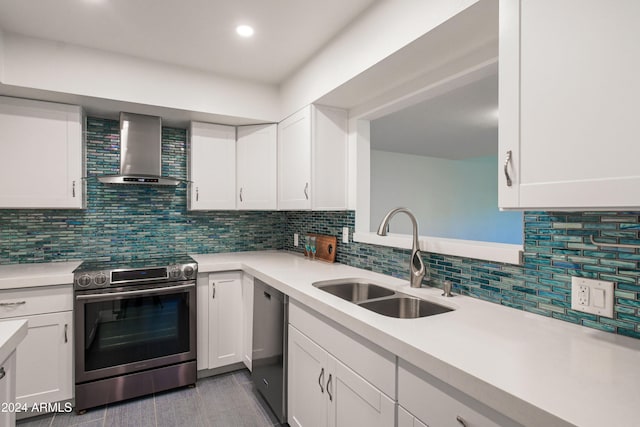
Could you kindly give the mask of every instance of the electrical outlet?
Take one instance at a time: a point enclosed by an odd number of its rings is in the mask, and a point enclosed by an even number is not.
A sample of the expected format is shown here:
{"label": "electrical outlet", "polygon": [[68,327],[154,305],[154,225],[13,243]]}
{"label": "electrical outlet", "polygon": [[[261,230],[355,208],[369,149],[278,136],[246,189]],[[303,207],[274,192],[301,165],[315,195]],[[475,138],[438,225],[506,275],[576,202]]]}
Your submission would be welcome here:
{"label": "electrical outlet", "polygon": [[571,295],[571,308],[574,310],[612,318],[613,316],[614,294],[614,289],[613,282],[609,282],[577,277],[572,277],[571,286],[572,284]]}
{"label": "electrical outlet", "polygon": [[298,233],[294,233],[293,237],[294,239],[294,246],[297,247],[299,246],[299,237]]}
{"label": "electrical outlet", "polygon": [[589,304],[589,286],[585,285],[578,285],[578,304],[584,306],[588,306]]}
{"label": "electrical outlet", "polygon": [[345,243],[349,243],[349,228],[347,227],[343,227],[342,232],[342,242]]}

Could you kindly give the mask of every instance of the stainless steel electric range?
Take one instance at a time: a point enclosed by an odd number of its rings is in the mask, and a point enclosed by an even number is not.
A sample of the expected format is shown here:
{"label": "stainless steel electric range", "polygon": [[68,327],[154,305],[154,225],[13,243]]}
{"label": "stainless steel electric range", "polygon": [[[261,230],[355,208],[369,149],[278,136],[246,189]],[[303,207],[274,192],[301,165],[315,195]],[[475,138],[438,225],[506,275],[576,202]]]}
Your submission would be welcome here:
{"label": "stainless steel electric range", "polygon": [[197,262],[185,255],[167,257],[132,259],[116,258],[100,261],[85,261],[74,272],[75,366],[75,381],[76,411],[80,413],[89,408],[177,387],[196,383],[196,288]]}

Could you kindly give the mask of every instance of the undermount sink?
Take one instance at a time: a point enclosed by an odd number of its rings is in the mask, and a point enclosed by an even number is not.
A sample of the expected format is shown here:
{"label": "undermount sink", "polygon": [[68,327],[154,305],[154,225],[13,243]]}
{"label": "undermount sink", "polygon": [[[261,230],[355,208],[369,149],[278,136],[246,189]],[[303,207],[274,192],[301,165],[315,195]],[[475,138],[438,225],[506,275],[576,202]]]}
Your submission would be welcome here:
{"label": "undermount sink", "polygon": [[315,286],[324,291],[348,301],[355,303],[357,303],[372,299],[390,296],[395,294],[395,292],[389,289],[358,279],[351,279],[343,281],[327,281],[314,283]]}
{"label": "undermount sink", "polygon": [[445,313],[454,310],[442,305],[394,291],[384,287],[373,284],[364,279],[340,279],[317,282],[312,285],[317,288],[379,314],[390,317],[405,319],[412,319]]}
{"label": "undermount sink", "polygon": [[454,311],[447,307],[421,299],[405,296],[396,296],[396,297],[371,301],[360,304],[360,306],[380,314],[391,317],[400,318],[419,318]]}

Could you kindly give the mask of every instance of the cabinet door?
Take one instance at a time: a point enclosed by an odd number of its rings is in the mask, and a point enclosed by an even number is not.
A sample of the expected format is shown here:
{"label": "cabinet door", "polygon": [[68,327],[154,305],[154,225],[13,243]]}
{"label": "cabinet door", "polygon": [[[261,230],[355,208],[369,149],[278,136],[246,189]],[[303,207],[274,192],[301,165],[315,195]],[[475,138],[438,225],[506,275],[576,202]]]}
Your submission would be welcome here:
{"label": "cabinet door", "polygon": [[[0,404],[5,403],[15,403],[16,387],[16,380],[15,376],[16,364],[16,352],[14,351],[8,356],[6,360],[2,361],[0,365],[1,372],[0,375]],[[16,411],[2,410],[0,413],[0,426],[15,426],[15,419]]]}
{"label": "cabinet door", "polygon": [[313,187],[312,210],[334,210],[347,209],[347,160],[348,138],[348,125],[347,112],[343,110],[321,106],[312,106],[312,181]]}
{"label": "cabinet door", "polygon": [[311,203],[310,198],[313,190],[311,184],[311,126],[310,117],[311,107],[308,106],[282,121],[278,126],[278,209],[282,210],[293,209],[311,209]]}
{"label": "cabinet door", "polygon": [[0,156],[2,163],[0,170],[0,208],[83,208],[83,181],[82,114],[81,107],[13,98],[0,97]]}
{"label": "cabinet door", "polygon": [[223,274],[212,274],[209,278],[209,299],[210,303],[209,322],[209,369],[228,365],[243,361],[242,348],[242,285],[239,272]]}
{"label": "cabinet door", "polygon": [[345,427],[359,425],[374,427],[385,427],[394,425],[395,411],[395,405],[394,401],[353,371],[336,359],[329,355],[329,375],[326,386],[326,390],[329,401],[329,427]]}
{"label": "cabinet door", "polygon": [[236,186],[235,181],[236,173],[235,169],[236,163],[235,128],[230,126],[191,122],[190,146],[188,158],[189,180],[191,181],[188,201],[190,210],[227,210],[236,208],[235,197]]}
{"label": "cabinet door", "polygon": [[428,426],[415,417],[404,408],[398,405],[398,420],[397,427],[428,427]]}
{"label": "cabinet door", "polygon": [[277,125],[240,126],[237,131],[237,186],[238,208],[242,210],[275,210],[277,206],[276,190],[277,186]]}
{"label": "cabinet door", "polygon": [[632,208],[640,206],[640,175],[637,160],[640,156],[640,124],[636,114],[640,88],[637,78],[640,68],[640,55],[635,42],[640,36],[637,18],[640,14],[640,3],[633,0],[623,0],[611,3],[597,0],[569,0],[561,2],[550,0],[502,0],[500,4],[500,107],[500,127],[506,127],[500,134],[501,154],[512,151],[515,179],[510,190],[506,185],[506,178],[501,170],[501,207],[542,208]]}
{"label": "cabinet door", "polygon": [[[326,385],[329,375],[327,369],[328,353],[300,332],[294,326],[289,325],[288,330],[288,423],[293,427],[323,427],[327,425],[327,402]],[[355,423],[354,425],[367,425],[365,424]]]}
{"label": "cabinet door", "polygon": [[72,341],[73,337],[72,322],[72,311],[31,316],[25,318],[28,322],[28,333],[24,340],[17,346],[16,377],[16,388],[17,402],[29,405],[42,402],[55,402],[71,398],[73,389],[72,368]]}
{"label": "cabinet door", "polygon": [[243,329],[243,361],[246,367],[251,371],[252,369],[252,357],[253,323],[253,308],[254,286],[253,277],[247,274],[243,274],[242,279]]}
{"label": "cabinet door", "polygon": [[197,370],[209,369],[209,320],[210,310],[209,303],[211,295],[209,283],[209,274],[198,274],[196,287],[197,291]]}

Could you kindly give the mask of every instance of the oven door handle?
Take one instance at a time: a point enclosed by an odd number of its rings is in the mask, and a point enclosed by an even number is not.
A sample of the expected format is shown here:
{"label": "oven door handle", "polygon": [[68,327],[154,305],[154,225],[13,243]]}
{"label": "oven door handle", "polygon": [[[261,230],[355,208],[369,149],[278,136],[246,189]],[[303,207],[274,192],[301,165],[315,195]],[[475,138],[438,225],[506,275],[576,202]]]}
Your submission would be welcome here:
{"label": "oven door handle", "polygon": [[158,291],[171,291],[183,289],[191,288],[195,287],[195,284],[189,284],[187,285],[182,285],[149,289],[138,290],[134,291],[118,292],[98,294],[82,295],[77,295],[75,300],[94,300],[111,299],[114,297],[123,297],[139,295],[152,295],[158,293]]}

